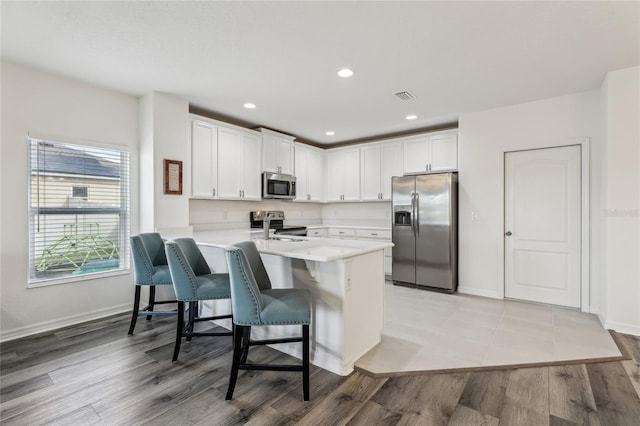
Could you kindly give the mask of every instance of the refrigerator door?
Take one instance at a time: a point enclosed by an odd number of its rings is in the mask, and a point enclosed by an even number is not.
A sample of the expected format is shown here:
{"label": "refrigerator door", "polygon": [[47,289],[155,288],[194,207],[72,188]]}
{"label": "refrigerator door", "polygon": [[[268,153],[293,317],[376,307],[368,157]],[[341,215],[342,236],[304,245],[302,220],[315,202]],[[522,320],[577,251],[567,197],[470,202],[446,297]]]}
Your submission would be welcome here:
{"label": "refrigerator door", "polygon": [[441,174],[421,175],[416,176],[417,214],[415,218],[416,228],[416,279],[415,284],[420,285],[440,288],[452,291],[455,290],[451,253],[454,251],[452,235],[454,226],[452,206],[452,190],[453,176],[450,172]]}
{"label": "refrigerator door", "polygon": [[414,234],[415,224],[413,219],[414,217],[415,206],[414,202],[415,196],[415,176],[409,176],[405,177],[392,177],[392,206],[393,210],[392,227],[392,240],[394,244],[392,252],[392,280],[407,283],[415,283],[415,258],[416,254]]}

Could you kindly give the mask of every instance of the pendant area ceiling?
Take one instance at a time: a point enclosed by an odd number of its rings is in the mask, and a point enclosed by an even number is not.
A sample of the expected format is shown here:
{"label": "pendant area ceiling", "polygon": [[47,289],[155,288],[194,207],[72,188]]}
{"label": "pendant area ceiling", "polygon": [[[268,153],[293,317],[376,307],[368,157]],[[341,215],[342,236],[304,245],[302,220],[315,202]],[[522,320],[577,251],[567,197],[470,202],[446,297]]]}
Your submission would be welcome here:
{"label": "pendant area ceiling", "polygon": [[[269,127],[317,144],[330,144],[426,128],[456,121],[460,114],[600,88],[606,72],[640,64],[640,2],[556,2],[266,2],[92,2],[1,2],[1,59],[138,96],[157,91],[184,98],[194,107],[250,125]],[[345,66],[355,72],[351,78],[341,78],[336,73]],[[395,93],[407,91],[415,97],[406,101]],[[256,105],[255,110],[242,107],[249,102]]]}

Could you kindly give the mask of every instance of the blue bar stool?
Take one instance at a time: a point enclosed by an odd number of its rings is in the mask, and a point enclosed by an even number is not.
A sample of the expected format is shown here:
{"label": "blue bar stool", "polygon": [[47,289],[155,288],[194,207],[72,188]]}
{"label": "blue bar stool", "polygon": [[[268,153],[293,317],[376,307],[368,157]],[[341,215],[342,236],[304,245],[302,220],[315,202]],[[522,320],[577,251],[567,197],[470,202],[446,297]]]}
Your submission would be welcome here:
{"label": "blue bar stool", "polygon": [[[231,314],[206,317],[198,317],[199,308],[198,302],[202,300],[209,300],[230,299],[231,295],[228,273],[212,273],[208,265],[196,243],[192,238],[179,238],[169,241],[165,245],[165,249],[173,284],[178,302],[178,322],[175,346],[172,361],[177,360],[183,336],[189,342],[193,336],[232,336],[232,331],[218,332],[194,332],[194,324],[198,322],[227,318],[232,318]],[[185,303],[188,303],[188,321],[184,323]]]}
{"label": "blue bar stool", "polygon": [[[172,282],[165,253],[164,242],[159,233],[141,233],[130,237],[132,255],[134,266],[135,286],[134,303],[131,321],[128,333],[129,335],[133,334],[138,316],[146,315],[148,321],[155,315],[175,315],[177,311],[155,311],[154,308],[157,305],[176,303],[176,300],[155,301],[155,286],[166,285],[172,285]],[[140,301],[141,286],[149,286],[149,296],[148,305],[141,310],[139,309]]]}
{"label": "blue bar stool", "polygon": [[[272,289],[270,280],[254,241],[240,242],[226,249],[231,287],[231,301],[233,314],[234,348],[232,366],[226,401],[232,398],[239,370],[256,370],[301,371],[303,375],[303,396],[305,401],[309,401],[309,325],[311,321],[311,310],[312,302],[311,293],[305,289]],[[289,365],[255,364],[247,363],[247,357],[250,346],[291,342],[302,342],[302,365]],[[302,337],[261,340],[253,341],[250,337],[252,326],[264,326],[267,325],[302,325]]]}

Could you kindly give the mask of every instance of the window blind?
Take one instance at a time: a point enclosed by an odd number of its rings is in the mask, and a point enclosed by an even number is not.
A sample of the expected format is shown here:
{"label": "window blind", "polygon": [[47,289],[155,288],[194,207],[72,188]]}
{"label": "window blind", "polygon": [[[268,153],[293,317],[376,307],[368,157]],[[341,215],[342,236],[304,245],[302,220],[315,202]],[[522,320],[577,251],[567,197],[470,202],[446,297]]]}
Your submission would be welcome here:
{"label": "window blind", "polygon": [[129,239],[129,153],[124,151],[29,138],[29,244],[29,283],[74,276],[129,268],[128,244]]}

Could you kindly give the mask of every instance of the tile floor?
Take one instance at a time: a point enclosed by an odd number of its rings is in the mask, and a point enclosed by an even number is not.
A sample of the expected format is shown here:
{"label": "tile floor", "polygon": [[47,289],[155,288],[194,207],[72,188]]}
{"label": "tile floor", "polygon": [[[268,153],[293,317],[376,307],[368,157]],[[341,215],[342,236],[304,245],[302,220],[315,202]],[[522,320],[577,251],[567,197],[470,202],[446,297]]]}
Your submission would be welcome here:
{"label": "tile floor", "polygon": [[621,353],[607,330],[603,328],[595,315],[553,306],[505,300],[499,300],[459,294],[454,295],[396,286],[388,282],[385,289],[385,321],[382,342],[357,361],[355,366],[376,374],[387,374],[417,371],[459,369],[535,363],[543,363],[600,358],[621,357]]}

